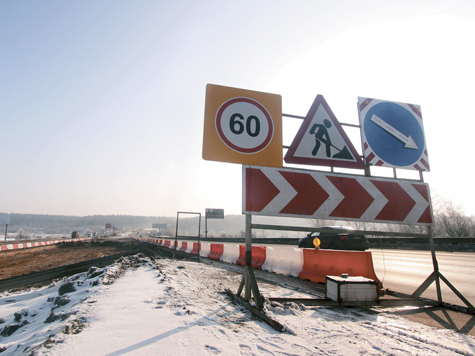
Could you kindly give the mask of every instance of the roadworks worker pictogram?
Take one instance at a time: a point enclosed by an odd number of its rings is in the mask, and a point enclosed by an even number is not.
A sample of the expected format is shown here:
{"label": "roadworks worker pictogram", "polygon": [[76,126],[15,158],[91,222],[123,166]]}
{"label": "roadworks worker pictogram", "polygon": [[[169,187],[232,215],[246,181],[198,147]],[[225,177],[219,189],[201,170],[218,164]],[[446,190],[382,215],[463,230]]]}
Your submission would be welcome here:
{"label": "roadworks worker pictogram", "polygon": [[[319,124],[315,123],[311,128],[309,132],[310,134],[315,136],[315,146],[311,153],[313,156],[317,156],[319,150],[323,142],[325,146],[326,157],[330,158],[349,159],[353,159],[353,158],[346,145],[341,149],[333,145],[328,131],[332,126],[331,120],[324,119],[323,124]],[[334,147],[339,152],[331,156],[331,148]]]}
{"label": "roadworks worker pictogram", "polygon": [[365,169],[365,165],[361,158],[323,97],[319,94],[316,98],[298,131],[284,158],[286,163],[329,166],[334,167]]}

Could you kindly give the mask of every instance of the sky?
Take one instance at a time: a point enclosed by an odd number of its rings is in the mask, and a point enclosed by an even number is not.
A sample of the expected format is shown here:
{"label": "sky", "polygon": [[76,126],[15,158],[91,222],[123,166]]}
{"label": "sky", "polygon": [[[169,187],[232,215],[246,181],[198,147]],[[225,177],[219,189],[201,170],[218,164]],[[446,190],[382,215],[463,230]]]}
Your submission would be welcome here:
{"label": "sky", "polygon": [[[206,208],[223,208],[226,214],[240,214],[242,207],[242,165],[202,160],[205,90],[208,83],[282,95],[283,113],[305,116],[317,94],[322,94],[340,123],[358,124],[357,99],[364,97],[421,105],[431,171],[423,175],[433,195],[449,199],[469,215],[475,215],[475,204],[471,194],[472,108],[475,78],[473,40],[475,33],[475,4],[472,0],[450,1],[278,1],[110,1],[1,1],[0,7],[0,212],[83,216],[109,214],[175,216],[180,211],[204,213]],[[290,145],[300,123],[299,119],[284,119],[283,144]],[[354,146],[361,152],[360,134],[348,132]]]}

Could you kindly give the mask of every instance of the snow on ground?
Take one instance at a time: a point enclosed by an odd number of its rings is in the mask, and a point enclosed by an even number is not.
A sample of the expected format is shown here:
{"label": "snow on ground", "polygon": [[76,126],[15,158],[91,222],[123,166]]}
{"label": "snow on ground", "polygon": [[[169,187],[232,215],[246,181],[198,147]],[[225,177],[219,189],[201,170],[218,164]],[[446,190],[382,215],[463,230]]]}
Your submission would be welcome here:
{"label": "snow on ground", "polygon": [[[452,331],[435,329],[368,308],[305,307],[294,304],[266,304],[266,314],[288,327],[288,332],[280,333],[252,315],[240,305],[233,303],[223,291],[227,288],[236,291],[242,276],[237,273],[216,267],[208,263],[162,259],[153,261],[135,256],[121,261],[106,268],[82,273],[45,287],[18,292],[2,293],[0,301],[0,317],[5,321],[0,326],[0,356],[24,354],[29,355],[215,355],[464,355],[475,355],[475,339]],[[288,288],[259,282],[262,295],[270,297],[311,297]]]}

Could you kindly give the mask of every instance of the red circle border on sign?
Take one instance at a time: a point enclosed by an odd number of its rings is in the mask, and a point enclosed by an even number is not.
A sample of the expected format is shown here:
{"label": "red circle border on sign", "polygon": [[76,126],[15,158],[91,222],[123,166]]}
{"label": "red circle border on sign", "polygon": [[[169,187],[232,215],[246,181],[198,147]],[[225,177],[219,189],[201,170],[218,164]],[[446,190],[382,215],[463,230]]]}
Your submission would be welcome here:
{"label": "red circle border on sign", "polygon": [[[222,104],[218,110],[216,115],[215,122],[216,129],[220,138],[227,146],[235,151],[242,153],[249,154],[257,153],[261,151],[268,146],[273,137],[274,131],[274,127],[272,119],[269,113],[265,107],[261,104],[253,99],[242,97],[236,97],[228,100]],[[229,106],[238,102],[245,102],[253,105],[263,112],[267,120],[269,127],[269,132],[266,138],[263,143],[256,147],[252,148],[242,148],[237,146],[229,141],[226,137],[222,129],[221,124],[221,117],[225,109]]]}

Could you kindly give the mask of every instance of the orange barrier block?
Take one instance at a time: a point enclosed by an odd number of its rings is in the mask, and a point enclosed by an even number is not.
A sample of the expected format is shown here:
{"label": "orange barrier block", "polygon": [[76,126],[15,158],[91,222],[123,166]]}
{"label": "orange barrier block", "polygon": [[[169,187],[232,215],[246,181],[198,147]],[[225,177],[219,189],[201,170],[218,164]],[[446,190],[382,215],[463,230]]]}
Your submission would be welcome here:
{"label": "orange barrier block", "polygon": [[188,242],[184,241],[182,242],[182,246],[180,250],[182,252],[186,252],[187,247],[187,243]]}
{"label": "orange barrier block", "polygon": [[315,282],[320,282],[325,283],[325,275],[339,276],[344,273],[348,273],[349,276],[362,276],[377,281],[380,291],[383,287],[381,282],[375,274],[371,252],[326,250],[303,249],[303,265],[298,278],[309,280]]}
{"label": "orange barrier block", "polygon": [[223,244],[217,244],[211,243],[210,248],[210,252],[207,257],[211,259],[217,260],[221,260],[220,259],[223,254]]}
{"label": "orange barrier block", "polygon": [[165,240],[164,243],[164,247],[170,247],[170,245],[171,241],[169,240]]}
{"label": "orange barrier block", "polygon": [[262,269],[262,266],[266,259],[266,247],[264,246],[253,246],[252,249],[252,268],[257,269]]}
{"label": "orange barrier block", "polygon": [[238,265],[245,266],[245,247],[244,245],[240,245],[239,248],[239,256],[237,260],[236,259],[236,264]]}
{"label": "orange barrier block", "polygon": [[[261,269],[264,262],[265,262],[266,256],[266,248],[263,246],[252,246],[252,268],[257,269]],[[236,261],[236,264],[243,266],[245,265],[245,247],[244,245],[240,245],[240,252],[239,257]]]}
{"label": "orange barrier block", "polygon": [[198,247],[201,247],[201,242],[200,245],[196,242],[193,242],[193,248],[191,252],[191,254],[196,255],[198,254]]}

